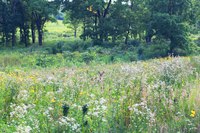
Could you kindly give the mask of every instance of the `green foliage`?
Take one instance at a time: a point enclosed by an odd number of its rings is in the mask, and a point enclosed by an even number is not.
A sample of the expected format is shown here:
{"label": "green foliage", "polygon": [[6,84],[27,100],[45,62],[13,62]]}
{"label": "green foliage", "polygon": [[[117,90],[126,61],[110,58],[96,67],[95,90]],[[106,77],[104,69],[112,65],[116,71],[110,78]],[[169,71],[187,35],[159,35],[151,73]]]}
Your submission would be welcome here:
{"label": "green foliage", "polygon": [[187,47],[189,41],[188,37],[189,33],[189,25],[192,24],[192,21],[194,22],[193,24],[195,24],[192,17],[193,16],[189,17],[191,13],[192,8],[196,6],[197,3],[194,3],[197,1],[171,1],[173,0],[166,1],[162,1],[154,0],[149,3],[150,8],[151,16],[147,25],[148,28],[147,33],[147,37],[151,38],[154,36],[164,38],[171,41],[170,46],[169,53],[177,55],[178,55],[179,52],[181,55],[185,55],[187,50],[188,46]]}
{"label": "green foliage", "polygon": [[67,28],[71,28],[70,29],[74,30],[74,36],[76,39],[77,35],[77,31],[80,26],[81,21],[78,19],[72,17],[72,15],[70,15],[70,12],[66,12],[65,14],[63,23],[66,24],[71,24],[67,26],[69,27]]}
{"label": "green foliage", "polygon": [[[54,45],[58,41],[70,39],[73,40],[78,36],[88,43],[81,46],[83,42],[80,43],[76,41],[77,44],[73,43],[69,46],[63,46],[62,48],[58,46],[48,49],[49,53],[61,53],[67,49],[71,51],[84,51],[89,45],[92,46],[97,45],[110,48],[114,45],[119,46],[123,43],[128,45],[123,48],[131,49],[133,44],[135,48],[144,46],[138,46],[146,41],[147,44],[151,43],[155,44],[154,39],[162,40],[169,45],[168,53],[175,55],[186,55],[195,49],[190,39],[196,35],[198,39],[199,19],[199,0],[180,0],[182,1],[175,0],[163,1],[155,0],[149,1],[129,0],[131,1],[121,0],[114,1],[110,0],[106,1],[92,0],[85,1],[79,0],[66,1],[56,0],[51,1],[43,0],[20,0],[16,1],[10,0],[7,1],[1,1],[0,4],[1,8],[0,13],[1,18],[0,21],[0,36],[3,43],[8,47],[12,42],[12,46],[17,45],[16,41],[18,40],[27,47],[30,45],[30,35],[31,37],[32,43],[35,43],[36,37],[38,37],[39,46],[43,44],[44,36],[46,44],[52,43]],[[65,26],[58,23],[53,26],[49,24],[45,24],[49,21],[55,22],[56,21],[54,17],[58,12],[66,15],[63,22]],[[85,40],[92,40],[93,43],[89,43]],[[47,26],[48,33],[44,28],[46,26]],[[134,42],[133,40],[137,40],[139,42]]]}
{"label": "green foliage", "polygon": [[[8,70],[8,65],[0,70],[0,132],[39,132],[43,133],[48,132],[67,132],[71,133],[78,132],[126,132],[130,133],[137,132],[155,132],[159,131],[166,132],[197,132],[199,124],[199,102],[197,101],[199,92],[199,72],[200,65],[198,56],[194,57],[170,57],[163,59],[155,59],[147,61],[142,61],[130,63],[118,63],[106,65],[99,64],[97,65],[91,64],[86,66],[76,67],[66,67],[61,66],[50,68],[48,63],[48,58],[39,53],[32,53],[31,57],[40,57],[43,59],[44,70],[40,67],[32,69],[30,65],[28,68],[15,66]],[[58,64],[71,55],[81,60],[85,59],[91,63],[97,58],[95,54],[101,52],[108,53],[108,49],[104,49],[97,46],[90,51],[82,53],[78,52],[68,53],[69,56],[63,58],[62,54],[50,55],[53,64]],[[63,54],[67,54],[65,50]],[[91,51],[97,51],[94,53]]]}
{"label": "green foliage", "polygon": [[[169,48],[169,44],[167,43],[170,43],[163,40],[158,40],[154,42],[154,43],[147,46],[143,46],[138,50],[138,54],[141,56],[142,56],[142,58],[146,59],[155,58],[159,58],[168,56],[169,52],[168,54]],[[139,53],[142,49],[142,54]]]}

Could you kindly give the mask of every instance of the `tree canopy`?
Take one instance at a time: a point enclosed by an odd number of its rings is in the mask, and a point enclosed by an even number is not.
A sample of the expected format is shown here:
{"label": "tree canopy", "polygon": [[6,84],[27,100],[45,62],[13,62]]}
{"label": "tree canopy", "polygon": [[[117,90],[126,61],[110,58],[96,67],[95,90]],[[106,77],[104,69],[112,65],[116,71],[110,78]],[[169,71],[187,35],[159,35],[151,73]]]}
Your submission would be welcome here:
{"label": "tree canopy", "polygon": [[55,20],[55,16],[61,8],[65,15],[66,13],[64,23],[71,24],[71,27],[74,31],[74,37],[77,37],[77,31],[78,27],[82,27],[83,31],[80,37],[84,40],[91,38],[95,44],[102,44],[105,42],[110,42],[123,41],[126,45],[132,39],[137,39],[141,41],[145,41],[147,45],[152,43],[152,40],[164,39],[169,42],[169,53],[173,53],[176,48],[186,49],[188,44],[189,39],[188,38],[189,34],[193,32],[189,29],[194,29],[198,30],[199,26],[198,26],[200,19],[200,0],[0,0],[0,36],[2,41],[6,46],[10,41],[13,47],[16,43],[16,38],[17,28],[20,32],[20,42],[25,44],[26,47],[30,42],[30,35],[31,37],[32,43],[35,43],[36,32],[38,35],[38,44],[42,45],[44,26],[46,22]]}

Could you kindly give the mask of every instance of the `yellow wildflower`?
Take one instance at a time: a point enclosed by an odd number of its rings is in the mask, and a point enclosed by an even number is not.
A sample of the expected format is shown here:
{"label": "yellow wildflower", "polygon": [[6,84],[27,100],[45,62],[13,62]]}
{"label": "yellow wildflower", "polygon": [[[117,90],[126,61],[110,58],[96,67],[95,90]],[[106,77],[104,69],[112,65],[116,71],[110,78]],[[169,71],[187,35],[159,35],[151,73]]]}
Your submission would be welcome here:
{"label": "yellow wildflower", "polygon": [[191,112],[191,116],[190,114],[191,117],[195,117],[196,113],[193,109]]}
{"label": "yellow wildflower", "polygon": [[36,91],[33,89],[32,88],[31,93],[34,93]]}
{"label": "yellow wildflower", "polygon": [[190,112],[195,115],[197,113],[193,110]]}
{"label": "yellow wildflower", "polygon": [[189,115],[192,117],[195,117],[195,115],[193,114]]}
{"label": "yellow wildflower", "polygon": [[81,91],[79,94],[80,96],[84,94],[85,93]]}
{"label": "yellow wildflower", "polygon": [[56,102],[54,98],[51,100],[51,103],[55,103]]}

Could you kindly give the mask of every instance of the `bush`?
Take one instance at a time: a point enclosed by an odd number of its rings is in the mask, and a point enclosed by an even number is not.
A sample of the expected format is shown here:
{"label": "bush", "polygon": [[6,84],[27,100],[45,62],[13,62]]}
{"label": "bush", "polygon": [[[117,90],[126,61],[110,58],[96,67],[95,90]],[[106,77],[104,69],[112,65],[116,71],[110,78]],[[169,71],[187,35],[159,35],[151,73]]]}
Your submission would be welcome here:
{"label": "bush", "polygon": [[173,51],[174,56],[175,55],[182,56],[186,56],[187,55],[187,51],[183,49],[179,48],[175,48]]}
{"label": "bush", "polygon": [[194,55],[198,55],[200,52],[200,46],[199,46],[195,43],[191,43],[189,44],[188,53]]}
{"label": "bush", "polygon": [[58,42],[55,47],[54,45],[52,48],[52,54],[62,53],[63,52],[63,48],[64,42]]}
{"label": "bush", "polygon": [[137,40],[129,40],[128,43],[129,47],[130,46],[138,47],[139,46],[141,42]]}
{"label": "bush", "polygon": [[95,52],[89,53],[90,52],[85,52],[82,54],[82,58],[85,63],[88,64],[93,60],[95,59],[96,55],[96,53]]}
{"label": "bush", "polygon": [[138,50],[138,55],[141,55],[143,58],[144,59],[157,58],[164,57],[168,56],[169,46],[169,42],[162,40],[156,40],[154,43],[146,46],[142,45],[144,46],[139,48],[141,49]]}

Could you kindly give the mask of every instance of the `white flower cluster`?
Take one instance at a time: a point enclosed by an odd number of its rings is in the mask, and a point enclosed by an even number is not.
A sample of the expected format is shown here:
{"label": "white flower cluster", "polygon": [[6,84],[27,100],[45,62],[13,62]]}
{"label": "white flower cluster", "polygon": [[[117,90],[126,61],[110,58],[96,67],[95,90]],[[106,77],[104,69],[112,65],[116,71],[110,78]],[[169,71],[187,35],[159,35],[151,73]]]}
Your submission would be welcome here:
{"label": "white flower cluster", "polygon": [[19,118],[23,118],[28,112],[28,110],[33,108],[36,106],[33,104],[26,105],[24,104],[19,105],[13,104],[10,105],[12,111],[10,113],[10,117],[13,118],[14,117]]}
{"label": "white flower cluster", "polygon": [[17,131],[13,133],[30,133],[32,129],[30,126],[27,126],[19,125],[16,130]]}
{"label": "white flower cluster", "polygon": [[148,108],[146,101],[142,101],[144,102],[134,104],[131,108],[131,106],[128,107],[130,111],[133,111],[133,114],[137,116],[135,117],[140,117],[144,118],[149,121],[149,125],[152,125],[155,121],[155,113],[152,112],[151,109]]}
{"label": "white flower cluster", "polygon": [[47,117],[49,121],[53,121],[53,118],[51,116],[51,112],[53,112],[54,108],[52,107],[48,107],[43,114]]}
{"label": "white flower cluster", "polygon": [[[130,74],[135,76],[135,77],[139,76],[143,73],[144,69],[142,66],[141,62],[137,62],[137,65],[133,64],[134,65],[125,65],[121,66],[122,73],[121,71],[121,73],[125,74],[129,74],[130,76]],[[141,67],[138,67],[139,66]]]}
{"label": "white flower cluster", "polygon": [[101,121],[106,121],[105,117],[104,119],[104,114],[105,114],[107,110],[106,101],[107,103],[106,99],[102,98],[98,99],[100,100],[96,100],[89,103],[89,110],[88,115],[91,116],[98,118],[100,118],[103,120]]}
{"label": "white flower cluster", "polygon": [[194,70],[194,69],[190,64],[190,62],[183,59],[179,57],[173,57],[175,58],[171,58],[173,59],[168,61],[162,62],[161,61],[159,65],[157,65],[157,70],[160,75],[168,78],[172,80],[178,81],[182,81],[182,78],[187,77],[192,74],[193,74]]}
{"label": "white flower cluster", "polygon": [[38,119],[33,116],[32,116],[27,119],[25,120],[29,121],[30,124],[31,122],[31,126],[34,131],[40,132],[40,128],[39,127],[40,123]]}
{"label": "white flower cluster", "polygon": [[20,90],[18,95],[17,98],[18,100],[27,101],[29,97],[29,94],[27,90]]}
{"label": "white flower cluster", "polygon": [[58,119],[58,122],[60,126],[66,126],[71,129],[72,132],[80,132],[81,131],[81,127],[80,124],[78,124],[74,118],[73,118],[62,116],[62,117]]}

